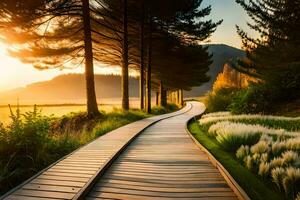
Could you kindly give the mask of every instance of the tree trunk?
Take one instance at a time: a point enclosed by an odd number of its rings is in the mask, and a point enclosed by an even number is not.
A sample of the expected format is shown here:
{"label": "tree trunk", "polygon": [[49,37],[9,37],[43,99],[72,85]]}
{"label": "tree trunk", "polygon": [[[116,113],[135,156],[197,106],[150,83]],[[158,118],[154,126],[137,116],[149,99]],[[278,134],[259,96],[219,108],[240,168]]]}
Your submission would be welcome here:
{"label": "tree trunk", "polygon": [[87,113],[88,117],[92,117],[98,114],[99,113],[96,96],[95,90],[94,75],[93,56],[92,41],[91,32],[90,17],[89,0],[82,0],[83,21],[84,29],[84,39],[85,59],[85,76],[86,82],[87,102]]}
{"label": "tree trunk", "polygon": [[146,81],[146,92],[147,96],[146,105],[146,111],[149,113],[151,113],[151,77],[152,53],[152,20],[150,15],[149,20],[149,25],[148,42],[148,61]]}
{"label": "tree trunk", "polygon": [[182,88],[180,91],[180,105],[183,106],[184,100],[183,102],[184,94]]}
{"label": "tree trunk", "polygon": [[180,105],[180,99],[181,101],[180,96],[180,90],[178,90],[176,91],[177,97],[177,104]]}
{"label": "tree trunk", "polygon": [[127,12],[128,7],[127,0],[123,0],[124,7],[123,14],[123,39],[122,58],[122,107],[124,110],[128,110],[129,108],[129,84],[128,65],[128,10]]}
{"label": "tree trunk", "polygon": [[140,82],[139,81],[140,88],[139,86],[140,92],[140,107],[143,111],[144,107],[144,86],[145,82],[144,75],[145,70],[144,61],[144,47],[145,49],[144,40],[144,21],[145,15],[144,11],[145,7],[144,4],[144,0],[142,3],[142,13],[140,25],[140,42],[141,40],[140,47]]}
{"label": "tree trunk", "polygon": [[166,94],[167,96],[166,91],[164,88],[163,83],[161,80],[160,82],[159,88],[160,92],[160,106],[165,107],[166,107],[167,103]]}
{"label": "tree trunk", "polygon": [[159,92],[156,92],[156,106],[159,106],[159,100],[160,96]]}
{"label": "tree trunk", "polygon": [[179,90],[181,91],[181,106],[183,106],[184,100],[183,102],[184,95],[183,97],[184,93],[183,95],[183,89]]}
{"label": "tree trunk", "polygon": [[173,91],[173,100],[175,104],[177,104],[176,91]]}

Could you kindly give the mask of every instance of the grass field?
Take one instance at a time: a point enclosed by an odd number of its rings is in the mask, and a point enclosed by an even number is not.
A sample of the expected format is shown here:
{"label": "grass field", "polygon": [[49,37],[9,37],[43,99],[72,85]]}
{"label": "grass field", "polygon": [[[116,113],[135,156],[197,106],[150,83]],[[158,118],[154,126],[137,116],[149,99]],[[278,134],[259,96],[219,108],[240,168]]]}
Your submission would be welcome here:
{"label": "grass field", "polygon": [[[48,116],[60,117],[64,115],[66,115],[73,112],[73,113],[84,112],[86,109],[86,105],[78,104],[54,104],[52,105],[37,105],[38,109],[41,109],[43,115]],[[4,105],[0,106],[0,122],[6,125],[7,124],[11,121],[10,116],[10,110],[8,106],[9,105]],[[120,106],[116,105],[112,105],[106,104],[104,105],[99,105],[100,110],[105,112],[107,113],[113,111],[114,108],[120,108]],[[21,113],[22,114],[23,114],[29,111],[32,111],[33,105],[21,105],[19,106]],[[16,106],[12,106],[13,113],[14,112],[15,112],[17,108]]]}

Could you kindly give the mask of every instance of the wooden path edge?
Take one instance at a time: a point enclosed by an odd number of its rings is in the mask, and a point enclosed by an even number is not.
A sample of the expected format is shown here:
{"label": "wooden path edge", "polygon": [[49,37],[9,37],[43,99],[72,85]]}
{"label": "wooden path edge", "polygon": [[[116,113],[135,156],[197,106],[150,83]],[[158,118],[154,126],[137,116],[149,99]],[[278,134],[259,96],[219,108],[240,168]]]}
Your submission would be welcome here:
{"label": "wooden path edge", "polygon": [[[169,113],[151,117],[157,117],[161,116],[166,115],[166,117],[162,117],[152,122],[146,126],[140,131],[138,132],[129,140],[107,161],[104,164],[97,172],[81,190],[75,195],[73,199],[75,200],[79,199],[83,199],[84,195],[86,195],[91,187],[92,187],[99,177],[101,177],[103,174],[107,169],[113,162],[126,148],[130,143],[134,141],[134,139],[140,135],[143,131],[151,126],[156,123],[165,119],[171,118],[185,113],[190,111],[191,110],[193,106],[190,104],[186,104],[185,102],[185,105],[180,109],[176,111]],[[1,196],[0,195],[0,200],[2,200],[6,198],[16,191],[32,181],[38,177],[43,173],[57,164],[68,157],[80,150],[91,143],[100,138],[98,136],[97,138],[78,148],[54,162],[48,166],[41,170],[31,177],[27,179]],[[183,111],[184,109],[188,109],[187,110]],[[187,108],[187,106],[191,107]],[[179,112],[176,114],[174,113]],[[144,118],[147,119],[149,118]],[[145,119],[140,119],[143,120]]]}
{"label": "wooden path edge", "polygon": [[[127,147],[141,134],[148,128],[157,123],[163,120],[177,116],[185,113],[190,111],[191,110],[193,106],[191,105],[186,111],[173,115],[162,118],[159,119],[151,123],[138,132],[119,149],[111,158],[107,161],[106,162],[90,180],[74,197],[73,200],[81,200],[85,198],[85,197],[90,191],[97,182],[100,177],[103,176],[103,175],[112,164]],[[186,105],[179,110],[174,112],[174,113],[184,109],[189,105],[185,104]]]}
{"label": "wooden path edge", "polygon": [[190,131],[189,132],[188,126],[192,121],[197,119],[198,118],[204,114],[202,112],[202,114],[195,116],[188,120],[185,127],[186,131],[190,137],[196,145],[199,148],[204,152],[205,152],[213,166],[217,168],[221,175],[222,175],[229,186],[237,196],[239,200],[251,200],[251,199],[244,190],[235,180],[225,168],[209,151],[194,137]]}

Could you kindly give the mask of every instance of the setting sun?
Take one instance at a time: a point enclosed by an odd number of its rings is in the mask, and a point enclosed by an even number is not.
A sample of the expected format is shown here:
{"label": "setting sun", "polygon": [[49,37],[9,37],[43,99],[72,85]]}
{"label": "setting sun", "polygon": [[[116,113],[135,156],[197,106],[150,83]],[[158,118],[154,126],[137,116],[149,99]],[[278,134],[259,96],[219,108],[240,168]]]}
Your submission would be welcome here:
{"label": "setting sun", "polygon": [[[7,46],[1,42],[0,44],[0,92],[8,90],[26,86],[27,85],[35,82],[49,80],[57,76],[62,74],[77,73],[83,73],[84,71],[83,67],[79,67],[75,69],[68,69],[60,70],[58,69],[40,70],[35,69],[31,64],[25,64],[16,58],[13,57],[7,54]],[[120,69],[116,67],[112,68],[107,66],[97,64],[95,67],[95,74],[120,74]],[[131,74],[135,76],[137,74],[133,72]]]}

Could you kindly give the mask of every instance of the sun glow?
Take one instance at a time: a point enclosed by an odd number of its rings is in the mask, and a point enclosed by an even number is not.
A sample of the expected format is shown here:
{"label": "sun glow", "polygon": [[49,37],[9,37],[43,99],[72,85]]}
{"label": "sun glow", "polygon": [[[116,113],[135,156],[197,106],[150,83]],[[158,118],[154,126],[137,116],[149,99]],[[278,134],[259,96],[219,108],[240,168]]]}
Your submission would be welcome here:
{"label": "sun glow", "polygon": [[[59,70],[57,69],[49,70],[45,70],[41,71],[36,69],[30,64],[25,64],[20,61],[19,60],[8,55],[7,50],[8,46],[0,42],[0,92],[3,91],[25,86],[31,83],[42,81],[49,80],[57,76],[62,74],[73,73],[83,73],[84,69],[81,67],[74,69]],[[96,64],[95,69],[95,74],[120,74],[120,69],[116,67],[112,67]]]}

